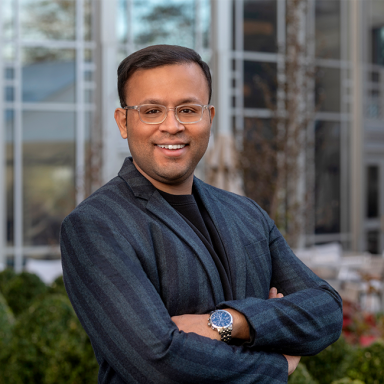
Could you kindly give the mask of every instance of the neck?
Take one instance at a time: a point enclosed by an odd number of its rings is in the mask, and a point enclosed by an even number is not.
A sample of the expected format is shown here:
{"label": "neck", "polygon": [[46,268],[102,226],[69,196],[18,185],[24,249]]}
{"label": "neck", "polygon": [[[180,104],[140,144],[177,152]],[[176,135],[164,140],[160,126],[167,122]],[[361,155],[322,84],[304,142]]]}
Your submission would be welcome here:
{"label": "neck", "polygon": [[141,170],[139,166],[133,161],[136,168],[144,177],[152,183],[154,187],[164,192],[175,195],[188,195],[192,194],[193,174],[190,175],[187,179],[182,182],[178,184],[167,184],[156,180]]}

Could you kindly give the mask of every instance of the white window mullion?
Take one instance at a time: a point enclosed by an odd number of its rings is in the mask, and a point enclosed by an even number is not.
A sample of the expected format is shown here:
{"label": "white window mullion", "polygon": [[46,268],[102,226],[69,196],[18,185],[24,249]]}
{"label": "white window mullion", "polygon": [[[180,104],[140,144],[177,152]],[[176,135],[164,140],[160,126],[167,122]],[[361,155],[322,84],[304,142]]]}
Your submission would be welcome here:
{"label": "white window mullion", "polygon": [[23,154],[22,115],[22,68],[21,45],[21,33],[20,10],[21,7],[20,0],[15,0],[14,4],[15,24],[15,79],[18,86],[15,87],[15,99],[14,122],[14,268],[17,273],[21,272],[23,267]]}
{"label": "white window mullion", "polygon": [[76,204],[79,204],[84,199],[85,193],[84,183],[85,169],[84,147],[85,145],[84,118],[84,41],[84,29],[83,25],[84,15],[84,0],[77,0],[76,3],[76,174]]}

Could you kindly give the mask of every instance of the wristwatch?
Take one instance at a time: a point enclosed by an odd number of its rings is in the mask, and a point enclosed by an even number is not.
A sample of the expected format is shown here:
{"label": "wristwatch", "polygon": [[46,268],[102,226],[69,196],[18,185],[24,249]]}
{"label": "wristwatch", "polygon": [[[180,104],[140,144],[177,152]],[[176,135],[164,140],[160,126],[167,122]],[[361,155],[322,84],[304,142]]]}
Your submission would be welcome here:
{"label": "wristwatch", "polygon": [[228,311],[222,310],[216,310],[211,312],[209,317],[208,324],[212,329],[217,330],[221,337],[221,341],[228,342],[231,340],[231,336],[233,320],[232,315]]}

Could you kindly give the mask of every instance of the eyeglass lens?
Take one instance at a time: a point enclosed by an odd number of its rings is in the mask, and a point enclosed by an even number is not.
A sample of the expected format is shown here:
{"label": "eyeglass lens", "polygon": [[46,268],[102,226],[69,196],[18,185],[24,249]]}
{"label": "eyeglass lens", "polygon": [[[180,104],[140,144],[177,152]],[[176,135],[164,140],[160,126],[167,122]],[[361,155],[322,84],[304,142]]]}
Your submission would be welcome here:
{"label": "eyeglass lens", "polygon": [[[141,120],[146,123],[160,123],[164,120],[167,113],[167,108],[161,105],[147,104],[140,106],[139,112]],[[202,117],[203,111],[203,107],[200,105],[192,105],[182,105],[177,107],[175,112],[178,119],[181,123],[194,123],[200,121]]]}

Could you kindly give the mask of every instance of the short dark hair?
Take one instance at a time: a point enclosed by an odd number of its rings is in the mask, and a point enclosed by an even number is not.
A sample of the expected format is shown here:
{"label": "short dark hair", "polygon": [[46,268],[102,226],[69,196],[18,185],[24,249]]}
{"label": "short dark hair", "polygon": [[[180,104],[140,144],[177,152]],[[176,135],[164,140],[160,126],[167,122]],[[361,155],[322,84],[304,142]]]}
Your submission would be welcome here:
{"label": "short dark hair", "polygon": [[150,69],[166,65],[189,63],[195,63],[200,66],[207,80],[209,92],[209,99],[208,103],[210,102],[212,93],[212,81],[209,66],[203,61],[198,53],[191,49],[184,47],[173,45],[154,45],[142,49],[133,53],[124,59],[120,64],[117,71],[118,79],[118,83],[117,83],[120,102],[122,108],[126,107],[125,96],[125,85],[134,72],[140,69]]}

